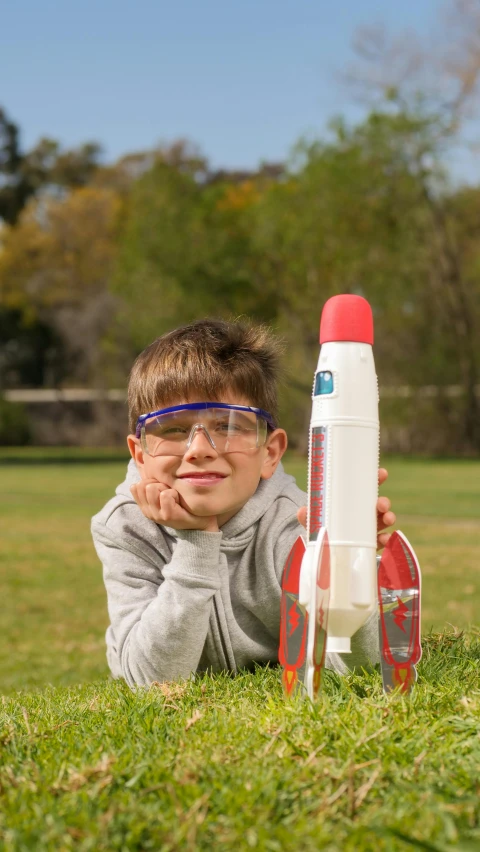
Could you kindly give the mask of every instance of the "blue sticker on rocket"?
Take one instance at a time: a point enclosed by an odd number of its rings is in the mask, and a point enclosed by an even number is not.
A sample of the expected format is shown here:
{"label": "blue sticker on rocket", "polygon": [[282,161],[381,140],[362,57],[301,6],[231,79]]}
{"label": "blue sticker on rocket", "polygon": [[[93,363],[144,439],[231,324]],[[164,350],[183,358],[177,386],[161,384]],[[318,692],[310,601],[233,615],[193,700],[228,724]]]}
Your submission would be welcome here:
{"label": "blue sticker on rocket", "polygon": [[327,451],[327,427],[312,427],[310,442],[310,453],[309,462],[310,466],[309,489],[308,536],[309,541],[316,541],[321,528],[325,525],[325,494]]}
{"label": "blue sticker on rocket", "polygon": [[316,374],[315,381],[314,396],[332,394],[334,390],[334,380],[332,372],[328,371],[321,371]]}

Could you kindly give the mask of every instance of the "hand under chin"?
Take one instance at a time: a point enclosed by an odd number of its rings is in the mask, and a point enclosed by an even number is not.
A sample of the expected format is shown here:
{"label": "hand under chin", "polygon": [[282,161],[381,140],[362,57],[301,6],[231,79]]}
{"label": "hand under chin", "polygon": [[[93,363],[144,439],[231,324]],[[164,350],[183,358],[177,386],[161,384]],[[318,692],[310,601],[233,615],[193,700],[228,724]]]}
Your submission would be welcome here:
{"label": "hand under chin", "polygon": [[178,490],[179,498],[179,502],[182,508],[186,509],[191,514],[198,517],[209,517],[215,515],[216,513],[206,502],[205,498],[201,495],[187,498]]}

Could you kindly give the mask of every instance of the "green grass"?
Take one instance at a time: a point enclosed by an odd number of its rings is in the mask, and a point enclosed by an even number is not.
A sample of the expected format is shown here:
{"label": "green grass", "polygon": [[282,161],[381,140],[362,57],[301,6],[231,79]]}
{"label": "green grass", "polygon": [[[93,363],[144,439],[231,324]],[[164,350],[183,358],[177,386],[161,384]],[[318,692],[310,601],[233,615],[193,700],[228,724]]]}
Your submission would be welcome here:
{"label": "green grass", "polygon": [[471,850],[480,849],[480,696],[479,681],[480,643],[451,635],[428,638],[413,698],[383,697],[379,673],[353,675],[344,679],[327,671],[321,700],[314,706],[307,701],[283,699],[277,670],[261,669],[232,678],[225,675],[131,691],[123,683],[101,681],[84,686],[46,690],[3,699],[0,730],[0,833],[5,851],[30,850],[204,850],[351,850]]}
{"label": "green grass", "polygon": [[[425,636],[418,685],[412,698],[383,697],[379,672],[359,673],[343,679],[327,671],[319,704],[283,699],[278,670],[261,669],[232,678],[221,675],[134,691],[107,678],[103,637],[107,619],[101,569],[90,540],[89,519],[111,495],[124,474],[126,455],[96,451],[0,451],[2,534],[0,541],[1,608],[0,709],[0,849],[9,852],[56,850],[175,850],[179,849],[342,850],[480,850],[480,657],[479,624],[480,462],[389,460],[390,480],[382,490],[391,497],[400,525],[418,552],[424,580],[424,628],[443,631]],[[305,487],[306,462],[290,456],[285,465]],[[445,625],[450,622],[457,628],[472,626],[467,636]]]}
{"label": "green grass", "polygon": [[[100,567],[89,535],[90,518],[110,497],[124,476],[127,454],[96,450],[30,449],[5,449],[0,452],[2,535],[0,539],[0,573],[3,606],[0,610],[0,628],[5,652],[0,663],[0,692],[52,685],[68,685],[107,675],[103,635],[107,624],[106,602]],[[441,630],[449,623],[460,629],[479,622],[480,600],[480,577],[478,570],[480,551],[480,462],[432,462],[391,459],[386,463],[391,475],[382,490],[391,496],[399,524],[418,552],[423,578],[423,628]],[[299,487],[306,487],[306,460],[288,457],[285,468],[296,476]]]}

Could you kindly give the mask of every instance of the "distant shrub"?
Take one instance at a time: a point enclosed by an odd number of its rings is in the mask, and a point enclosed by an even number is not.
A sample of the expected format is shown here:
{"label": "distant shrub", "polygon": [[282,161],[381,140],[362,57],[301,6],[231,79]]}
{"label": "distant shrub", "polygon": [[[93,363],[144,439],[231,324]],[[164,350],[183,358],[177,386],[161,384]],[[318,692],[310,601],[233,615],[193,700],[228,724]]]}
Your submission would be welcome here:
{"label": "distant shrub", "polygon": [[5,446],[22,446],[30,443],[31,434],[28,415],[24,406],[20,403],[11,402],[6,400],[0,395],[0,445]]}

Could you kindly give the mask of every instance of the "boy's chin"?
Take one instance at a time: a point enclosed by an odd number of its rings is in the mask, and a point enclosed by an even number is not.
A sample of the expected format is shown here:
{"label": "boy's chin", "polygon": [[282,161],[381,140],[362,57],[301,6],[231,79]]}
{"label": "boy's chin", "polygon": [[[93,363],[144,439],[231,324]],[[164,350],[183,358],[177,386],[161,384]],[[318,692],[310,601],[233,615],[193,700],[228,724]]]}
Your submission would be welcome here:
{"label": "boy's chin", "polygon": [[188,500],[188,506],[185,500],[186,507],[189,512],[194,515],[201,518],[210,517],[216,517],[217,519],[234,516],[240,509],[242,505],[234,504],[227,504],[215,501],[208,502],[199,500]]}
{"label": "boy's chin", "polygon": [[191,513],[199,517],[208,517],[220,514],[228,510],[225,506],[216,501],[206,499],[201,497],[194,497],[190,496],[187,500],[182,496],[182,502],[187,510]]}

